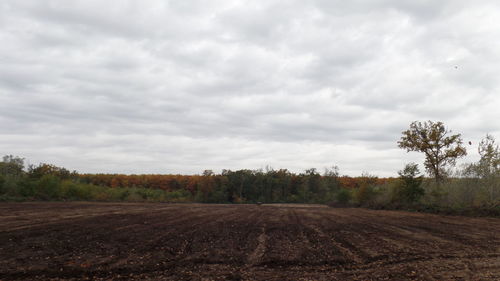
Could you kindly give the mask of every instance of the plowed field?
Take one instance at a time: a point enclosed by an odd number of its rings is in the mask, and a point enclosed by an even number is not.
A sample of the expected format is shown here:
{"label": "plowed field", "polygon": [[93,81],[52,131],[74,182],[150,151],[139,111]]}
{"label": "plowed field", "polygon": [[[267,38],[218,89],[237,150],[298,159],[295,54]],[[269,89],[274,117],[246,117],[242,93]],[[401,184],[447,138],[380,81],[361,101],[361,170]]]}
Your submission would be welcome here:
{"label": "plowed field", "polygon": [[500,220],[493,218],[473,218],[390,211],[330,208],[317,205],[234,205],[83,203],[0,203],[0,280],[80,280],[84,279],[121,280],[500,280]]}

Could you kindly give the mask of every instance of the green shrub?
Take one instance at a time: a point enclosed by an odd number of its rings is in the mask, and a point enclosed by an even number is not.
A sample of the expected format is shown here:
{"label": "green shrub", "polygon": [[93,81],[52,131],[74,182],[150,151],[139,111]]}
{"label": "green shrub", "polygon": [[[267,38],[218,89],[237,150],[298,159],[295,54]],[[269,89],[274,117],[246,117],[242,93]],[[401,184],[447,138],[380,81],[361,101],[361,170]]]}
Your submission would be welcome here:
{"label": "green shrub", "polygon": [[5,193],[4,184],[5,181],[4,176],[0,175],[0,194],[1,194]]}
{"label": "green shrub", "polygon": [[422,187],[423,176],[421,176],[417,164],[413,163],[410,163],[405,166],[405,168],[397,173],[401,176],[396,183],[396,188],[393,190],[394,194],[393,200],[402,203],[409,204],[418,202],[424,195],[425,191]]}
{"label": "green shrub", "polygon": [[1,189],[2,189],[2,193],[12,196],[19,196],[19,186],[21,181],[20,178],[10,175],[5,175],[7,176],[3,176],[3,181]]}
{"label": "green shrub", "polygon": [[192,197],[191,193],[189,191],[185,190],[174,190],[176,191],[167,192],[163,195],[163,199],[164,201],[175,202],[187,202],[192,201],[191,197]]}
{"label": "green shrub", "polygon": [[38,198],[43,200],[56,199],[60,198],[61,196],[60,184],[61,182],[59,178],[53,175],[44,175],[36,182],[35,187],[35,196]]}
{"label": "green shrub", "polygon": [[126,201],[135,202],[140,202],[144,201],[143,196],[135,192],[131,192],[133,193],[130,193],[127,197]]}
{"label": "green shrub", "polygon": [[351,201],[352,197],[351,191],[347,189],[342,188],[337,192],[336,197],[336,201],[339,203],[343,204],[347,204]]}

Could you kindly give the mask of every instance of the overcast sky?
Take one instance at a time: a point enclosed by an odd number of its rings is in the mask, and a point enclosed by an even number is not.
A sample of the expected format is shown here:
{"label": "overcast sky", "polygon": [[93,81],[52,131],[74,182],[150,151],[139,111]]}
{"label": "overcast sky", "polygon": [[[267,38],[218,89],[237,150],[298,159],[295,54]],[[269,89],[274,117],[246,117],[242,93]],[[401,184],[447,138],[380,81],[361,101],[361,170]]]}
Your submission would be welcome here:
{"label": "overcast sky", "polygon": [[397,147],[397,140],[412,121],[439,120],[473,144],[465,161],[477,160],[477,143],[487,132],[500,139],[500,1],[377,0],[217,1],[96,1],[2,0],[0,4],[0,153],[24,157],[34,164],[46,162],[83,172],[132,173],[172,173],[195,174],[207,169],[257,169],[269,166],[299,172],[312,167],[339,166],[341,174],[360,175],[363,171],[382,176],[393,176],[408,161],[422,163],[423,157],[417,153],[407,153]]}

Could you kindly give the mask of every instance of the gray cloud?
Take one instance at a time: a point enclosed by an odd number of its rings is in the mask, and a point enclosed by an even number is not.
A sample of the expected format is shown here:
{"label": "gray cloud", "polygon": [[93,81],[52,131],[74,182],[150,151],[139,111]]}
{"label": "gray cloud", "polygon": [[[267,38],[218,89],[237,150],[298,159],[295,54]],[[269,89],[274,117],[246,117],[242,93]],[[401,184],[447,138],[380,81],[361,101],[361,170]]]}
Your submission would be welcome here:
{"label": "gray cloud", "polygon": [[[343,173],[354,175],[367,171],[383,176],[394,175],[407,161],[421,161],[421,155],[407,153],[395,147],[401,132],[414,120],[440,120],[475,144],[487,133],[500,137],[497,109],[500,105],[498,76],[500,52],[494,43],[500,40],[500,5],[494,1],[402,1],[398,0],[358,1],[209,1],[126,1],[111,1],[104,7],[100,1],[8,1],[0,3],[0,152],[28,157],[34,162],[46,161],[84,172],[167,173],[198,173],[205,169],[263,168],[267,165],[299,171],[311,167],[339,165]],[[478,158],[473,147],[465,162]]]}

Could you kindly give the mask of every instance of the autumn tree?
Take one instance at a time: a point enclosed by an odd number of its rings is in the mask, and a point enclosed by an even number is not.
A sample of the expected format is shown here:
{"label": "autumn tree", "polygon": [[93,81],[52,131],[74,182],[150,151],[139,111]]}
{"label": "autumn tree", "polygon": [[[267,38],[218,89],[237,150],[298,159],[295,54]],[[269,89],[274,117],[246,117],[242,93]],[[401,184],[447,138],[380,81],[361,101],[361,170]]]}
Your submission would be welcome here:
{"label": "autumn tree", "polygon": [[357,202],[362,205],[370,204],[376,195],[374,188],[375,187],[377,183],[378,177],[377,177],[366,172],[363,172],[361,177],[359,179],[358,177],[359,184],[359,188],[355,189],[354,196]]}
{"label": "autumn tree", "polygon": [[53,175],[58,177],[62,179],[68,179],[72,177],[76,177],[77,174],[76,171],[71,172],[67,169],[50,164],[41,163],[37,166],[31,165],[28,168],[28,175],[30,178],[39,179],[43,177],[45,175]]}
{"label": "autumn tree", "polygon": [[438,184],[443,181],[446,174],[445,166],[454,166],[457,159],[466,155],[466,150],[462,143],[461,134],[452,134],[450,130],[446,129],[443,123],[430,121],[422,122],[415,121],[410,124],[410,128],[402,133],[403,135],[398,142],[399,147],[408,151],[406,152],[415,151],[425,153],[425,160],[424,165],[428,173],[433,176]]}

